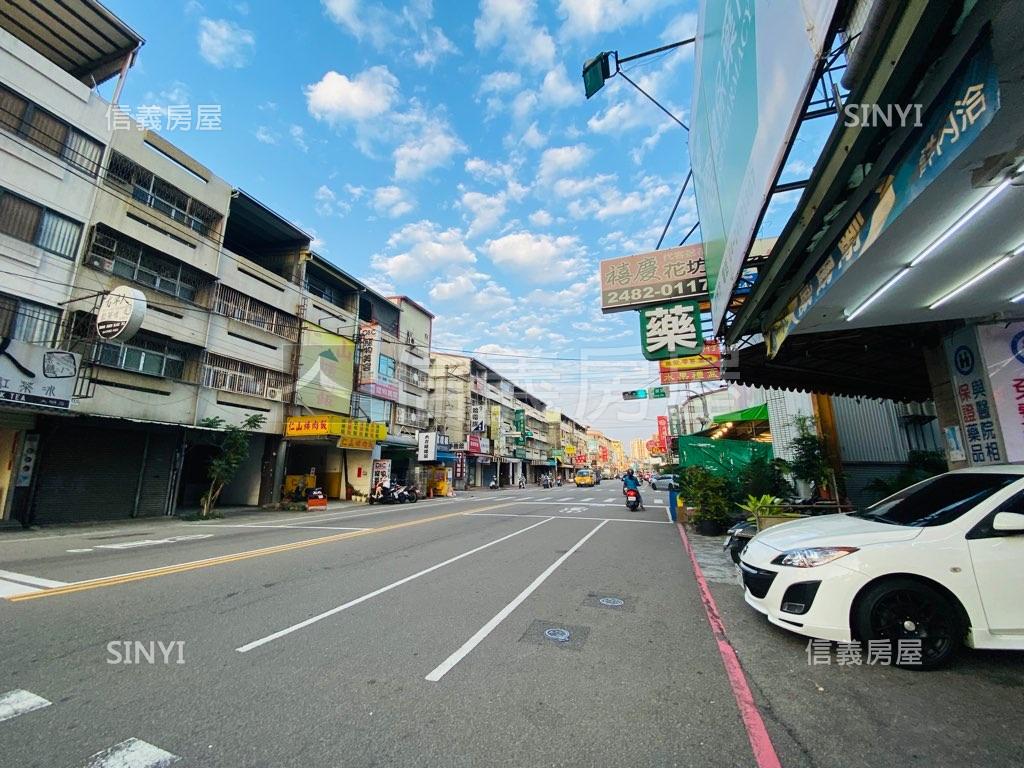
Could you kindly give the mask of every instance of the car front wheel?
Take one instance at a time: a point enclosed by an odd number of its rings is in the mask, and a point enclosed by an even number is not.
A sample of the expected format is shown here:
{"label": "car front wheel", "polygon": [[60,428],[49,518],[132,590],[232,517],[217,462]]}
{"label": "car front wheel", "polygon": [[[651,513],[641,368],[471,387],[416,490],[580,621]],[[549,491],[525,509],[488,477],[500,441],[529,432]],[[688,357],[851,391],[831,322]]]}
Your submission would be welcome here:
{"label": "car front wheel", "polygon": [[898,578],[881,582],[871,587],[859,598],[853,617],[853,630],[860,641],[868,643],[868,654],[883,648],[893,664],[908,669],[927,669],[936,668],[948,663],[962,645],[966,630],[959,612],[947,597],[935,588],[912,579]]}

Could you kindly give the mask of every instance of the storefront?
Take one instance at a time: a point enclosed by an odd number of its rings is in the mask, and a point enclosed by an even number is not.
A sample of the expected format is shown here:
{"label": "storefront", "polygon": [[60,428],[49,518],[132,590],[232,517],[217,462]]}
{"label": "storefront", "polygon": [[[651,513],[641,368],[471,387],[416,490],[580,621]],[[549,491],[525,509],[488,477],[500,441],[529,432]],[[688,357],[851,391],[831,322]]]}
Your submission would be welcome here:
{"label": "storefront", "polygon": [[387,438],[386,426],[382,423],[362,421],[334,414],[315,414],[307,417],[287,417],[284,436],[288,439],[285,484],[286,495],[301,498],[307,487],[321,487],[328,498],[351,499],[355,496],[365,496],[369,494],[373,451],[378,442]]}

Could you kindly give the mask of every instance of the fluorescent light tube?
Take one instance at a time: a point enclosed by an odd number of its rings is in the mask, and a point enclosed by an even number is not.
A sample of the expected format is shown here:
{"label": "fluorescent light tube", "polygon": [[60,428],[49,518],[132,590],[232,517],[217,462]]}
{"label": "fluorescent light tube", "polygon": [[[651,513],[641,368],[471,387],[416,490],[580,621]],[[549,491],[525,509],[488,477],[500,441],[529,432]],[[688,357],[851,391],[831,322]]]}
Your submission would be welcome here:
{"label": "fluorescent light tube", "polygon": [[898,272],[887,282],[873,293],[868,299],[861,304],[850,314],[846,318],[847,321],[851,321],[859,315],[869,306],[907,274],[910,270],[910,267],[904,267]]}
{"label": "fluorescent light tube", "polygon": [[1012,256],[1004,256],[939,299],[929,306],[929,309],[935,309],[966,290],[1009,262]]}

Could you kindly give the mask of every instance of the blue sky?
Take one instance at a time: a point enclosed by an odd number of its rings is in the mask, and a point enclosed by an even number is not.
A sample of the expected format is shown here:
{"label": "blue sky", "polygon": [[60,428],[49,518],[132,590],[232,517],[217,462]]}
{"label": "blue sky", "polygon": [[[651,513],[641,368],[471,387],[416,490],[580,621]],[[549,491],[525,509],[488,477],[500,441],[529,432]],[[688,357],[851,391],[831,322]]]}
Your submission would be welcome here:
{"label": "blue sky", "polygon": [[[685,132],[618,77],[588,103],[583,96],[581,62],[602,50],[617,50],[624,56],[693,35],[697,3],[656,0],[485,0],[465,2],[338,0],[278,2],[108,0],[108,6],[147,39],[121,98],[122,105],[221,104],[221,131],[164,131],[164,135],[237,187],[244,189],[315,236],[319,252],[382,291],[407,294],[436,312],[435,347],[495,353],[487,362],[541,397],[616,437],[650,436],[664,404],[622,403],[621,391],[654,383],[656,368],[640,359],[637,314],[600,315],[596,266],[600,259],[653,249],[688,168]],[[693,73],[691,48],[627,64],[630,75],[687,122]],[[666,241],[675,245],[696,221],[695,202],[687,194]]]}

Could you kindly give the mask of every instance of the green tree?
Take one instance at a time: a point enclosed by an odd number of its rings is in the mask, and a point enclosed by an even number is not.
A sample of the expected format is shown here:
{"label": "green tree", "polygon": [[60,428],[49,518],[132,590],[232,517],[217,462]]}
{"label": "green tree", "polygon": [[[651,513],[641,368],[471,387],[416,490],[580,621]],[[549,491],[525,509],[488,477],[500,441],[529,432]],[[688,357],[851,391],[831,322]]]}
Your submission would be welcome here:
{"label": "green tree", "polygon": [[201,498],[201,507],[200,517],[205,519],[210,516],[224,487],[232,480],[249,453],[249,433],[258,429],[265,423],[265,415],[253,414],[246,417],[240,425],[226,425],[223,419],[219,417],[206,418],[199,422],[199,426],[223,431],[216,444],[217,451],[210,461],[207,470],[210,486]]}
{"label": "green tree", "polygon": [[799,480],[803,480],[811,484],[820,496],[828,490],[828,480],[832,467],[826,442],[817,433],[814,419],[806,416],[799,416],[794,419],[799,435],[789,444],[794,457],[789,466],[794,477]]}
{"label": "green tree", "polygon": [[773,497],[790,498],[795,494],[792,484],[787,480],[784,471],[787,467],[786,463],[779,459],[769,459],[765,457],[757,456],[741,469],[738,475],[739,489],[741,497],[745,499],[750,496],[760,497],[766,495]]}

